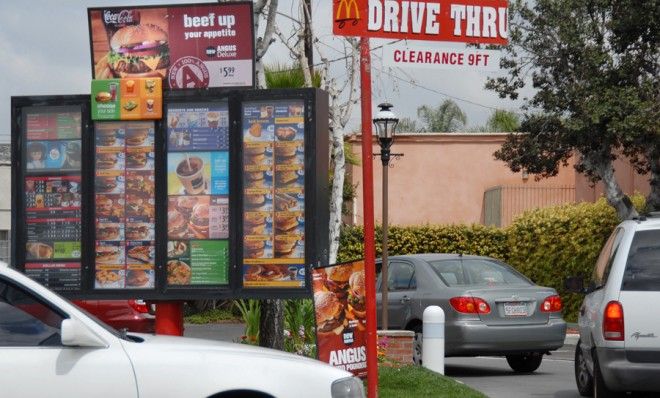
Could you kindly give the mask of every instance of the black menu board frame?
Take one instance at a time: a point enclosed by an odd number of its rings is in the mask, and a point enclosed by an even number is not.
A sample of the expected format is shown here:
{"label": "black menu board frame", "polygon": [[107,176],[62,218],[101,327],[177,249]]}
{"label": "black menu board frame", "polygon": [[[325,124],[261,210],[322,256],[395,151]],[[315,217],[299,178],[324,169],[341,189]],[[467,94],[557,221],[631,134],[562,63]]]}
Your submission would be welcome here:
{"label": "black menu board frame", "polygon": [[[25,200],[25,178],[31,174],[26,172],[26,140],[24,136],[25,114],[33,107],[51,108],[74,107],[81,111],[81,150],[80,187],[81,193],[81,275],[80,290],[55,290],[70,299],[116,299],[139,298],[150,300],[180,300],[246,298],[302,298],[311,296],[311,268],[328,265],[328,235],[329,203],[328,171],[329,155],[328,124],[328,94],[317,89],[243,90],[203,89],[199,90],[166,90],[163,96],[164,118],[154,124],[155,234],[155,275],[154,288],[121,288],[99,289],[95,287],[96,235],[96,203],[95,180],[97,156],[96,123],[90,120],[90,95],[12,97],[12,238],[12,267],[25,272],[26,251]],[[168,173],[167,169],[168,149],[168,109],[193,107],[199,105],[226,106],[228,119],[228,193],[222,198],[228,202],[228,231],[225,245],[228,249],[227,272],[227,283],[202,283],[177,286],[167,283],[168,264]],[[244,286],[244,178],[243,108],[245,103],[281,103],[291,100],[303,106],[304,112],[297,116],[300,125],[299,132],[304,132],[304,148],[299,148],[299,157],[304,153],[304,166],[300,167],[299,174],[304,175],[304,208],[299,215],[302,239],[296,244],[305,246],[296,250],[304,255],[296,277],[300,285],[260,286]],[[67,176],[70,172],[55,174]]]}

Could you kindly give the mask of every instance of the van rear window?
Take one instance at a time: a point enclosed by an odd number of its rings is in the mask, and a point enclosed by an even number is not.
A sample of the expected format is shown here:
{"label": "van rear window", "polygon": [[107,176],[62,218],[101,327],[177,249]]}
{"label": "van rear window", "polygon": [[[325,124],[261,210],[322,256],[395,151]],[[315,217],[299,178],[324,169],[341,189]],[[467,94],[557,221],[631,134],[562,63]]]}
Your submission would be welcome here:
{"label": "van rear window", "polygon": [[638,231],[633,238],[627,261],[622,286],[622,290],[633,291],[660,291],[660,230],[650,230],[648,231]]}

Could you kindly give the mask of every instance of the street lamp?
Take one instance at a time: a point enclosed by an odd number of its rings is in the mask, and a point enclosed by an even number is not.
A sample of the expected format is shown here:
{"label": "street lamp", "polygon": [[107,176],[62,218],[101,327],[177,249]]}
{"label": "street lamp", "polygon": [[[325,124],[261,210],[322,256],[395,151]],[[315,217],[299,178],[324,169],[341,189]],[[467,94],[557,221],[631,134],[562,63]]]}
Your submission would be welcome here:
{"label": "street lamp", "polygon": [[388,171],[391,154],[390,149],[393,142],[396,128],[399,120],[395,113],[391,111],[392,105],[388,103],[382,103],[377,106],[381,109],[376,115],[373,120],[378,137],[378,141],[381,148],[380,155],[383,167],[382,196],[382,226],[383,230],[382,249],[381,285],[382,301],[382,330],[388,330],[388,216]]}

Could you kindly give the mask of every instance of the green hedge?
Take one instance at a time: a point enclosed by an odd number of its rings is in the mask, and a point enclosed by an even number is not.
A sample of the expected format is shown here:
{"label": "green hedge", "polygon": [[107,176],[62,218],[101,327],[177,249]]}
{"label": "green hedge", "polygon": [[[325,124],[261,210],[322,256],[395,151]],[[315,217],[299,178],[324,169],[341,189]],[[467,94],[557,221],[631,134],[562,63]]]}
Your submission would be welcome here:
{"label": "green hedge", "polygon": [[[569,321],[575,322],[582,296],[564,292],[563,281],[568,276],[581,275],[588,279],[604,241],[619,222],[613,209],[602,199],[597,202],[564,205],[533,210],[523,213],[508,227],[503,229],[478,225],[451,225],[400,227],[394,226],[389,229],[389,255],[439,252],[458,253],[489,256],[503,260],[516,268],[539,285],[553,287],[561,294],[564,304],[564,318]],[[338,256],[339,262],[363,257],[363,227],[343,227]],[[380,256],[382,231],[379,226],[376,231],[376,253]],[[643,196],[634,196],[633,201],[638,209],[643,208]]]}

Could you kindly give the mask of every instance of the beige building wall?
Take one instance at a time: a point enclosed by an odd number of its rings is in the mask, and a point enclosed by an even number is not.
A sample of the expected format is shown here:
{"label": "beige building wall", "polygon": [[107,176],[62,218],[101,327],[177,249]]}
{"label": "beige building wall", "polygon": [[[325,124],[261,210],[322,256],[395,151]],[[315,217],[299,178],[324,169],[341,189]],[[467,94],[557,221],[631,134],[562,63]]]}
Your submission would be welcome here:
{"label": "beige building wall", "polygon": [[[518,189],[516,195],[537,195],[541,192],[555,192],[559,189],[573,190],[575,186],[575,175],[572,165],[561,169],[559,175],[553,178],[535,181],[532,175],[524,180],[522,173],[512,173],[505,163],[494,159],[493,153],[500,148],[506,137],[507,133],[424,133],[397,135],[391,153],[404,153],[403,157],[390,161],[393,166],[389,170],[389,225],[403,225],[484,223],[484,199],[486,190],[496,187],[508,187],[527,188],[523,190]],[[380,224],[382,220],[382,165],[379,156],[373,158],[374,192],[374,207],[376,224]],[[357,185],[357,197],[353,205],[353,215],[348,222],[354,224],[363,224],[362,179],[362,166],[354,166],[351,171],[351,181]],[[530,206],[535,207],[537,202],[520,199],[516,209],[505,210],[517,214]],[[349,138],[354,153],[361,155],[360,135]],[[378,153],[381,149],[375,141],[372,146],[372,153]],[[574,201],[573,192],[569,200]]]}

